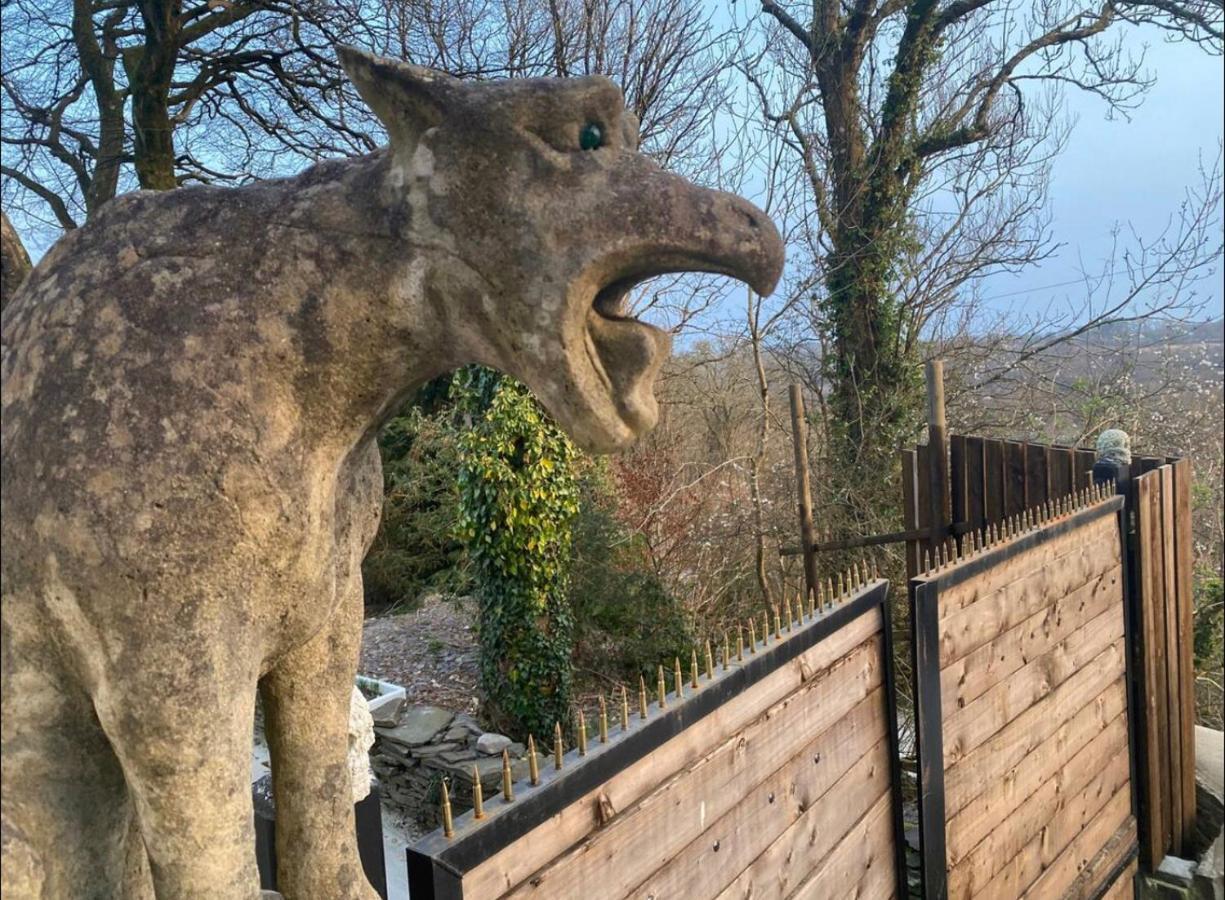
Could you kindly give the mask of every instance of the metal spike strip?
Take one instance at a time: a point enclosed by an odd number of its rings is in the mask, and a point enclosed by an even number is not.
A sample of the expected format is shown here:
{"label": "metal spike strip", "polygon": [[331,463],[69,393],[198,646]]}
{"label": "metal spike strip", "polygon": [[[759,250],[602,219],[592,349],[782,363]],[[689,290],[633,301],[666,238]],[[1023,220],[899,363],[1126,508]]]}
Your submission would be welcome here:
{"label": "metal spike strip", "polygon": [[443,830],[444,836],[449,839],[454,836],[453,822],[451,805],[447,785],[447,781],[444,777],[441,782],[441,811]]}
{"label": "metal spike strip", "polygon": [[639,695],[640,719],[644,720],[648,718],[648,703],[644,677],[640,675]]}
{"label": "metal spike strip", "polygon": [[666,708],[666,688],[663,665],[659,665],[657,673],[657,697],[658,707],[662,709]]}
{"label": "metal spike strip", "polygon": [[480,820],[485,818],[483,806],[483,789],[480,778],[480,772],[475,764],[472,768],[473,786],[473,816],[474,820]]}
{"label": "metal spike strip", "polygon": [[621,718],[620,722],[622,732],[628,731],[629,727],[629,715],[628,692],[624,683],[621,687]]}
{"label": "metal spike strip", "polygon": [[534,736],[529,735],[528,742],[529,780],[531,785],[537,786],[540,782],[538,756]]}
{"label": "metal spike strip", "polygon": [[607,743],[609,734],[607,704],[604,696],[601,692],[599,699],[599,727],[598,731],[599,741],[602,744]]}
{"label": "metal spike strip", "polygon": [[563,761],[564,751],[560,723],[555,723],[554,738],[554,764],[556,770],[561,770],[563,766]]}
{"label": "metal spike strip", "polygon": [[[587,752],[587,740],[585,715],[580,707],[578,714],[577,728],[578,748],[578,752],[580,756],[585,756]],[[558,724],[557,731],[558,738],[560,736],[560,727]]]}
{"label": "metal spike strip", "polygon": [[502,788],[503,800],[508,803],[514,801],[513,783],[510,759],[507,749],[502,751]]}
{"label": "metal spike strip", "polygon": [[705,644],[705,677],[709,680],[714,678],[714,664],[711,644],[708,639]]}

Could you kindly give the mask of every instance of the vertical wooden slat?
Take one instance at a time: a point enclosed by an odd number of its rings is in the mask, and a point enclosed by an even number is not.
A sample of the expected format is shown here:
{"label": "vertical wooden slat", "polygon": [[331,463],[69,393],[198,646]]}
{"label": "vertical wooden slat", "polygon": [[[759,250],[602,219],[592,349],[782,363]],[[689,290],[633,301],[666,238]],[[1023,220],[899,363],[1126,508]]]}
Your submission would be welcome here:
{"label": "vertical wooden slat", "polygon": [[1049,479],[1051,495],[1055,499],[1065,497],[1071,493],[1075,482],[1074,471],[1074,460],[1073,451],[1066,447],[1050,447],[1048,457],[1050,462]]}
{"label": "vertical wooden slat", "polygon": [[1164,667],[1160,665],[1159,648],[1164,644],[1159,635],[1162,621],[1154,594],[1154,583],[1161,584],[1153,575],[1159,558],[1159,520],[1154,516],[1159,483],[1158,479],[1145,475],[1136,479],[1134,483],[1137,519],[1137,542],[1139,553],[1138,580],[1140,611],[1143,690],[1142,735],[1146,749],[1146,770],[1141,776],[1146,803],[1143,811],[1142,848],[1146,866],[1154,869],[1164,857],[1167,841],[1165,805],[1162,787],[1162,753],[1161,700],[1164,695]]}
{"label": "vertical wooden slat", "polygon": [[1007,510],[1009,515],[1020,513],[1032,505],[1027,496],[1027,484],[1025,462],[1025,445],[1019,442],[1010,442],[1005,443],[1005,455],[1007,470],[1006,478]]}
{"label": "vertical wooden slat", "polygon": [[949,473],[951,502],[951,521],[955,524],[960,524],[968,522],[967,509],[965,452],[966,454],[966,437],[961,435],[953,435],[949,437],[950,453],[950,469]]}
{"label": "vertical wooden slat", "polygon": [[1167,752],[1170,787],[1169,795],[1171,847],[1175,855],[1182,855],[1183,793],[1182,750],[1181,746],[1183,730],[1182,718],[1179,628],[1175,579],[1174,495],[1173,468],[1165,464],[1159,469],[1161,501],[1160,508],[1162,528],[1161,532],[1162,582],[1161,594],[1165,625],[1164,661],[1166,668],[1166,680],[1168,717]]}
{"label": "vertical wooden slat", "polygon": [[1175,582],[1177,599],[1182,730],[1182,800],[1183,814],[1182,829],[1184,841],[1190,836],[1194,828],[1196,808],[1194,724],[1195,726],[1195,701],[1193,635],[1194,602],[1193,597],[1193,540],[1191,510],[1192,467],[1188,459],[1174,461],[1172,466],[1174,481],[1174,502]]}
{"label": "vertical wooden slat", "polygon": [[[916,460],[916,451],[904,449],[900,452],[901,466],[904,530],[914,530],[920,527],[918,508]],[[908,579],[915,577],[918,573],[920,554],[920,541],[906,541],[906,563]]]}
{"label": "vertical wooden slat", "polygon": [[998,440],[985,440],[984,446],[985,505],[988,520],[997,523],[1002,522],[1006,514],[1004,487],[1005,464],[1003,442]]}
{"label": "vertical wooden slat", "polygon": [[1025,456],[1027,494],[1029,506],[1034,506],[1044,503],[1050,498],[1048,477],[1047,448],[1043,445],[1026,443],[1024,448]]}
{"label": "vertical wooden slat", "polygon": [[981,530],[985,524],[984,450],[982,438],[973,437],[967,438],[966,449],[967,487],[967,510],[968,520],[976,530]]}

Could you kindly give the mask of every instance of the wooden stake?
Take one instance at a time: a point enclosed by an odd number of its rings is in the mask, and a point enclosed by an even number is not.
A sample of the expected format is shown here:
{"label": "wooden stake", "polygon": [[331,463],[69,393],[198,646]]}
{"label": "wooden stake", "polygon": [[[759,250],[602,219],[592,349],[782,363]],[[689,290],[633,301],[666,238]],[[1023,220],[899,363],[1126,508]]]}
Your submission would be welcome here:
{"label": "wooden stake", "polygon": [[818,581],[815,545],[816,535],[813,520],[807,446],[807,423],[801,386],[794,382],[789,388],[794,460],[798,496],[797,501],[800,524],[800,533],[806,592],[814,595]]}

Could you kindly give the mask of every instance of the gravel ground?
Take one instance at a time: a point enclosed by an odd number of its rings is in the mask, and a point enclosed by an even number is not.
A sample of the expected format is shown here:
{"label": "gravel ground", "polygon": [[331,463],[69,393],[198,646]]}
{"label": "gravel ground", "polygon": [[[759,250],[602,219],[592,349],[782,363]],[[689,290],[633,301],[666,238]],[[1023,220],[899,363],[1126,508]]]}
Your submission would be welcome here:
{"label": "gravel ground", "polygon": [[426,598],[417,610],[409,613],[372,618],[365,621],[359,669],[361,674],[404,686],[408,704],[431,704],[455,711],[475,714],[480,706],[477,691],[479,664],[473,623],[476,615],[475,601],[470,598],[445,598],[434,596]]}

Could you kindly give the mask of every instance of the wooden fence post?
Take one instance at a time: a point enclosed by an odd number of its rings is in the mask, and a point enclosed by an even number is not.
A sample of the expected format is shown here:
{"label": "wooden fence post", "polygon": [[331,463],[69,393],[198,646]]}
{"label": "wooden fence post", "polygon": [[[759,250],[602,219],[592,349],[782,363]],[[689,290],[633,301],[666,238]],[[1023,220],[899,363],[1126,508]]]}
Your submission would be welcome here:
{"label": "wooden fence post", "polygon": [[929,543],[934,555],[936,550],[950,535],[947,425],[945,413],[943,372],[943,361],[933,360],[926,363],[926,376],[928,411],[928,453],[930,490],[929,495],[930,513],[929,517],[930,537]]}
{"label": "wooden fence post", "polygon": [[789,393],[797,487],[801,540],[801,547],[805,578],[806,601],[816,597],[818,580],[815,551],[815,531],[813,519],[807,448],[807,424],[801,386],[797,383],[791,383]]}

